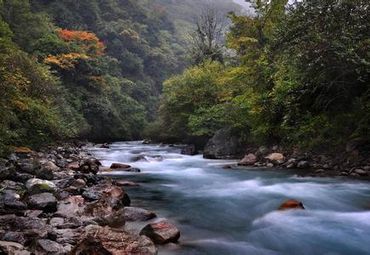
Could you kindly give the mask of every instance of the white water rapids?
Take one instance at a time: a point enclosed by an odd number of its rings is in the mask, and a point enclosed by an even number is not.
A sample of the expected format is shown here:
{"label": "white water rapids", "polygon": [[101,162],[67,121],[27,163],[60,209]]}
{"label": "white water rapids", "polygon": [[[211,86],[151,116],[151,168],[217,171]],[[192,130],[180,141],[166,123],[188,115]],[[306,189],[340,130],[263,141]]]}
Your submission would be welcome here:
{"label": "white water rapids", "polygon": [[[292,172],[284,172],[280,170],[242,169],[222,169],[222,165],[231,161],[211,160],[203,159],[201,155],[193,156],[181,155],[176,147],[153,145],[143,145],[139,142],[122,142],[112,144],[110,149],[92,148],[92,153],[108,166],[114,162],[127,163],[142,170],[140,173],[112,172],[108,175],[141,183],[140,187],[125,188],[132,199],[132,205],[146,208],[155,211],[161,217],[166,217],[175,223],[181,231],[180,245],[169,245],[161,248],[159,254],[196,254],[235,255],[240,254],[265,255],[353,255],[370,254],[370,183],[333,178],[320,178],[298,177]],[[307,210],[275,211],[284,200],[293,198],[302,201]],[[147,159],[134,162],[140,155]]]}

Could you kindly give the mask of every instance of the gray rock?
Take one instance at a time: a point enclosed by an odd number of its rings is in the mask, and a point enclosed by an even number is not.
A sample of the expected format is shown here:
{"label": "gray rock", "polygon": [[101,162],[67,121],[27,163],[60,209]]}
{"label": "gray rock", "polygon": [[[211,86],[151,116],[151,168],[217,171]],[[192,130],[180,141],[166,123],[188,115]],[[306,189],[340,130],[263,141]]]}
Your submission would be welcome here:
{"label": "gray rock", "polygon": [[156,215],[155,213],[141,208],[133,207],[125,207],[124,210],[124,217],[126,221],[146,221],[152,219],[156,217]]}
{"label": "gray rock", "polygon": [[0,202],[4,204],[5,208],[7,208],[19,210],[26,210],[27,208],[27,207],[24,203],[20,201],[20,195],[18,194],[13,190],[4,190],[1,195]]}
{"label": "gray rock", "polygon": [[361,176],[367,176],[368,174],[365,170],[361,169],[356,169],[352,172]]}
{"label": "gray rock", "polygon": [[57,201],[55,197],[52,193],[42,193],[34,195],[33,195],[29,197],[28,206],[29,204],[30,209],[37,209],[42,210],[45,212],[55,212],[57,209]]}
{"label": "gray rock", "polygon": [[56,191],[56,185],[50,181],[34,178],[29,180],[26,183],[26,187],[28,191],[29,194],[36,194],[46,192],[50,192],[52,193]]}
{"label": "gray rock", "polygon": [[26,243],[26,239],[24,233],[20,232],[7,231],[4,235],[2,239],[4,240],[2,241],[14,242],[19,243],[23,245]]}
{"label": "gray rock", "polygon": [[304,169],[310,168],[310,163],[307,161],[299,161],[297,165],[297,168]]}
{"label": "gray rock", "polygon": [[31,253],[26,250],[24,246],[18,243],[14,242],[0,241],[0,254],[19,255],[30,255]]}
{"label": "gray rock", "polygon": [[249,165],[254,165],[257,161],[257,156],[251,153],[246,155],[245,155],[243,159],[237,164],[240,165],[244,165],[248,166]]}
{"label": "gray rock", "polygon": [[207,143],[204,149],[203,154],[204,158],[217,159],[222,159],[239,158],[243,153],[243,149],[239,137],[234,135],[231,128],[225,128],[217,131],[214,135]]}
{"label": "gray rock", "polygon": [[63,255],[68,253],[69,251],[65,249],[62,245],[54,241],[46,239],[41,239],[37,241],[37,248],[38,254],[49,255]]}
{"label": "gray rock", "polygon": [[140,232],[140,235],[144,235],[150,238],[154,243],[159,244],[163,244],[173,242],[177,242],[180,237],[180,232],[175,225],[174,225],[170,223],[166,220],[162,220],[162,221],[146,225]]}
{"label": "gray rock", "polygon": [[0,166],[0,180],[4,180],[10,178],[15,175],[16,172],[14,167],[10,166],[11,167],[4,166]]}

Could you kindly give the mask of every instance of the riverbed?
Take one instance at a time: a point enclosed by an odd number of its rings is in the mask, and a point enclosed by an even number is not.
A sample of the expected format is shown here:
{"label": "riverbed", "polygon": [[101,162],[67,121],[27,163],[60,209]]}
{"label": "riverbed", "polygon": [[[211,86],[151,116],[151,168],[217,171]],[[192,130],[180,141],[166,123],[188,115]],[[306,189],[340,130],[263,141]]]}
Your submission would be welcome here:
{"label": "riverbed", "polygon": [[[155,211],[160,217],[164,217],[175,223],[181,232],[179,245],[168,245],[160,248],[159,254],[182,254],[249,255],[322,255],[351,255],[370,254],[370,183],[339,178],[317,178],[296,176],[295,171],[270,170],[253,168],[223,169],[223,165],[235,163],[234,161],[202,159],[202,155],[189,156],[180,154],[180,148],[157,145],[144,145],[140,142],[118,142],[111,145],[109,149],[95,148],[90,151],[107,166],[114,162],[127,163],[142,170],[140,173],[114,172],[107,173],[113,177],[136,182],[141,186],[126,189],[132,200],[132,205]],[[303,202],[306,210],[279,211],[275,210],[287,199],[296,199]]]}

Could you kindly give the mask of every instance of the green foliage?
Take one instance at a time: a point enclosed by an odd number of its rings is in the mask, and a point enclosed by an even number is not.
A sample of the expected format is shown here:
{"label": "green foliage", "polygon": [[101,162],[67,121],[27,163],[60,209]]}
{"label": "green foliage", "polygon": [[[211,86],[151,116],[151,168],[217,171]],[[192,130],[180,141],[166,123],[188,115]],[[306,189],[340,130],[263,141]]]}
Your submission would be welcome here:
{"label": "green foliage", "polygon": [[161,114],[156,126],[168,127],[169,136],[177,136],[180,140],[190,136],[212,136],[216,130],[226,126],[238,127],[239,134],[257,143],[279,143],[291,146],[326,150],[338,147],[353,139],[369,142],[370,121],[369,116],[369,85],[370,57],[369,53],[370,9],[369,2],[364,0],[348,0],[300,1],[286,7],[287,1],[277,0],[275,1],[251,1],[255,9],[255,16],[238,16],[234,14],[228,15],[233,23],[227,37],[227,46],[237,53],[237,57],[224,66],[215,64],[204,63],[186,70],[183,75],[172,78],[166,82],[161,108]]}

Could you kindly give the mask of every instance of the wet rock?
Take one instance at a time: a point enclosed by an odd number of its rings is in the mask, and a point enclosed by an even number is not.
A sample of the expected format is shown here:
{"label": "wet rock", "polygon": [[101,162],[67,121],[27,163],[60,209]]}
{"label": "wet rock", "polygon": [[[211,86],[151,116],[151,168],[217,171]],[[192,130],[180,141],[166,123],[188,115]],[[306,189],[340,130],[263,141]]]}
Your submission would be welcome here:
{"label": "wet rock", "polygon": [[54,193],[56,190],[56,185],[50,181],[33,178],[34,179],[29,179],[26,183],[26,187],[27,189],[29,194],[36,194],[40,193],[49,192]]}
{"label": "wet rock", "polygon": [[297,165],[297,159],[293,158],[290,158],[284,165],[287,167],[285,168],[291,169],[296,167]]}
{"label": "wet rock", "polygon": [[266,159],[273,163],[281,164],[284,163],[285,159],[284,155],[281,153],[272,153],[265,157],[265,159]]}
{"label": "wet rock", "polygon": [[72,217],[75,215],[70,215],[70,217],[69,218],[55,217],[51,219],[50,219],[49,223],[51,227],[52,226],[59,229],[72,229],[80,227],[83,225],[83,221],[76,217]]}
{"label": "wet rock", "polygon": [[94,158],[84,159],[83,161],[80,165],[79,171],[83,173],[88,173],[97,174],[99,171],[99,167],[102,165],[99,160],[98,160]]}
{"label": "wet rock", "polygon": [[20,195],[18,194],[13,190],[5,190],[1,192],[0,199],[0,205],[2,205],[6,208],[14,209],[19,210],[26,210],[27,208],[27,207],[24,203],[20,201]]}
{"label": "wet rock", "polygon": [[256,152],[255,155],[258,157],[266,155],[269,151],[269,150],[268,148],[264,146],[260,146]]}
{"label": "wet rock", "polygon": [[6,232],[2,238],[3,241],[14,242],[24,245],[25,245],[26,241],[25,235],[21,232],[17,232],[9,231],[7,232]]}
{"label": "wet rock", "polygon": [[131,166],[126,164],[118,163],[112,163],[110,167],[112,169],[127,169],[131,168]]}
{"label": "wet rock", "polygon": [[22,183],[9,180],[5,180],[1,182],[0,187],[2,189],[8,189],[17,191],[21,191],[25,190],[25,185],[22,184]]}
{"label": "wet rock", "polygon": [[23,245],[15,242],[1,241],[0,242],[0,254],[17,255],[30,255],[31,253],[27,251]]}
{"label": "wet rock", "polygon": [[298,209],[305,209],[303,203],[299,201],[293,199],[289,199],[291,200],[288,200],[283,203],[279,206],[278,210],[283,210],[281,211],[285,210]]}
{"label": "wet rock", "polygon": [[49,180],[53,180],[54,176],[54,172],[57,172],[61,169],[53,163],[54,162],[48,161],[41,165],[41,168],[36,171],[36,176],[41,179]]}
{"label": "wet rock", "polygon": [[72,216],[78,216],[82,215],[84,211],[86,206],[85,199],[81,196],[71,196],[59,202],[57,210],[57,212],[53,215],[61,217],[68,218]]}
{"label": "wet rock", "polygon": [[245,165],[243,166],[254,165],[257,161],[257,156],[251,153],[246,155],[245,155],[243,159],[237,164],[240,165]]}
{"label": "wet rock", "polygon": [[141,230],[140,235],[144,235],[150,238],[154,243],[159,244],[163,244],[171,242],[177,242],[180,237],[180,232],[175,225],[174,225],[170,223],[166,220],[162,220],[162,221],[156,223],[152,223],[147,225]]}
{"label": "wet rock", "polygon": [[128,255],[150,255],[157,254],[157,250],[155,246],[152,241],[148,238],[143,236],[137,237],[129,234],[121,230],[109,228],[110,227],[88,226],[85,232],[80,241],[73,249],[70,254],[73,255]]}
{"label": "wet rock", "polygon": [[273,168],[274,166],[274,164],[272,163],[267,163],[266,166],[268,168]]}
{"label": "wet rock", "polygon": [[105,143],[101,145],[100,148],[104,148],[109,149],[110,148],[109,144]]}
{"label": "wet rock", "polygon": [[184,147],[181,150],[181,154],[186,155],[196,155],[197,153],[195,145],[188,145]]}
{"label": "wet rock", "polygon": [[124,217],[126,221],[146,221],[152,219],[156,217],[156,215],[155,213],[141,208],[133,207],[125,207],[124,210]]}
{"label": "wet rock", "polygon": [[204,149],[203,154],[204,158],[217,159],[224,159],[237,158],[241,156],[243,152],[241,144],[239,140],[239,137],[233,134],[232,129],[228,128],[223,128],[225,129],[218,130],[215,134],[207,143]]}
{"label": "wet rock", "polygon": [[306,161],[299,161],[297,165],[297,168],[301,169],[305,169],[310,168],[310,162]]}
{"label": "wet rock", "polygon": [[130,187],[130,186],[134,187],[136,186],[140,186],[139,184],[131,181],[126,181],[118,180],[120,181],[115,181],[115,184],[119,186],[126,186]]}
{"label": "wet rock", "polygon": [[72,162],[67,164],[67,168],[72,170],[77,171],[80,169],[80,163],[76,161]]}
{"label": "wet rock", "polygon": [[28,204],[30,208],[31,209],[35,209],[42,210],[45,212],[53,212],[57,211],[57,201],[54,195],[50,193],[42,193],[34,195],[33,195],[29,197]]}
{"label": "wet rock", "polygon": [[5,166],[1,166],[0,164],[0,180],[3,180],[11,178],[16,174],[15,168],[12,166],[8,167],[4,165]]}
{"label": "wet rock", "polygon": [[37,249],[37,254],[48,255],[60,255],[67,254],[69,251],[65,249],[62,245],[54,241],[46,239],[41,239],[37,241],[37,246],[36,251]]}
{"label": "wet rock", "polygon": [[124,211],[123,209],[119,209],[121,210],[106,212],[100,212],[100,215],[96,218],[94,218],[94,221],[98,223],[101,226],[108,226],[114,228],[120,228],[124,226],[126,221]]}
{"label": "wet rock", "polygon": [[35,175],[37,170],[38,170],[40,166],[38,162],[32,159],[23,159],[16,162],[16,167],[17,171],[21,172],[22,173],[26,173],[30,174]]}
{"label": "wet rock", "polygon": [[361,176],[367,176],[368,174],[365,170],[361,169],[356,169],[352,171],[354,172],[353,173],[357,174]]}

